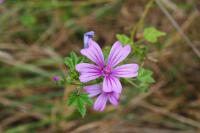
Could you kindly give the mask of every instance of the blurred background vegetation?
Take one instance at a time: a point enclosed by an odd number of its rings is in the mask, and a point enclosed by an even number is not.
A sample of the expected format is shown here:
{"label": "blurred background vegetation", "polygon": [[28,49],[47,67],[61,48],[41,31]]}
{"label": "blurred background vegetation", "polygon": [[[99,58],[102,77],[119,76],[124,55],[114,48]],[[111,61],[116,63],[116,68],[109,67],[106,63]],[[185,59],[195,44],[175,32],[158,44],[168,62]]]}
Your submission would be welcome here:
{"label": "blurred background vegetation", "polygon": [[[168,34],[158,43],[150,45],[150,52],[144,63],[145,67],[150,68],[154,71],[154,75],[156,82],[147,93],[138,93],[137,90],[132,89],[132,93],[124,92],[120,106],[116,109],[110,107],[103,113],[98,113],[90,109],[84,119],[76,112],[67,106],[66,102],[68,91],[74,89],[74,86],[58,87],[51,79],[53,75],[62,75],[61,71],[68,71],[63,64],[63,59],[72,51],[78,52],[83,46],[83,34],[88,31],[92,30],[96,32],[96,39],[102,47],[109,46],[116,40],[115,34],[120,33],[130,35],[133,26],[137,24],[145,10],[149,0],[5,0],[0,5],[0,132],[5,133],[40,133],[62,132],[77,133],[165,133],[193,133],[200,132],[200,61],[198,55],[198,48],[200,51],[200,11],[200,2],[191,0],[157,0],[152,4],[143,21],[144,27],[153,26]],[[126,100],[126,95],[130,95],[130,99]],[[161,2],[165,10],[158,4]],[[138,36],[142,32],[139,29]]]}

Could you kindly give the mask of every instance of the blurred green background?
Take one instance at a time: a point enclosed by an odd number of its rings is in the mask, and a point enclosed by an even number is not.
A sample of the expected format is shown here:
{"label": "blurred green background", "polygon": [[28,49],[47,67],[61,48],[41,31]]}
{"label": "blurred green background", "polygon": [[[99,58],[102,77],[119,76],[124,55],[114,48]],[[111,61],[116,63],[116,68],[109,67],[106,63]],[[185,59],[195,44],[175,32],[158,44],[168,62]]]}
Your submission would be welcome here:
{"label": "blurred green background", "polygon": [[[141,17],[149,0],[5,0],[0,5],[0,132],[5,133],[58,133],[119,133],[193,133],[200,132],[200,61],[198,57],[185,40],[185,38],[189,39],[195,48],[200,50],[200,14],[199,10],[200,4],[198,0],[159,0],[181,29],[186,35],[186,37],[178,33],[175,24],[164,14],[159,5],[155,1],[144,20],[144,27],[153,26],[167,33],[167,36],[162,38],[161,43],[150,45],[150,52],[144,64],[146,68],[152,68],[156,82],[147,93],[139,93],[131,87],[126,89],[133,89],[131,93],[125,92],[122,97],[122,101],[117,109],[110,107],[103,113],[97,113],[90,108],[85,118],[81,118],[77,112],[67,106],[66,102],[68,91],[74,89],[74,86],[68,86],[65,88],[57,86],[52,80],[52,75],[61,75],[68,70],[63,64],[63,59],[72,51],[78,52],[83,46],[83,34],[88,31],[92,30],[96,32],[96,40],[102,47],[109,46],[116,40],[115,34],[120,33],[129,35],[133,26],[137,24]],[[130,95],[130,99],[126,100],[126,95]],[[122,108],[125,103],[127,108]]]}

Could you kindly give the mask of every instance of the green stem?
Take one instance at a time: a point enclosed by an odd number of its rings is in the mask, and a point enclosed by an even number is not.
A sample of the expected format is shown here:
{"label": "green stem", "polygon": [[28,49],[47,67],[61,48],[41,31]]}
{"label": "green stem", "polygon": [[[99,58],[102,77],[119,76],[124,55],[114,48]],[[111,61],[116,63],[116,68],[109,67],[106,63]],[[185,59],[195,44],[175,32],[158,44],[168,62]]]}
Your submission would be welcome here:
{"label": "green stem", "polygon": [[133,27],[131,33],[131,39],[134,40],[135,35],[137,31],[138,30],[142,27],[145,19],[154,1],[155,0],[150,0],[145,7],[145,9],[142,15],[142,16],[139,21],[136,25],[136,26]]}
{"label": "green stem", "polygon": [[138,88],[140,87],[129,79],[123,79],[126,81],[130,84]]}
{"label": "green stem", "polygon": [[72,80],[71,85],[78,85],[79,86],[83,85],[81,82],[77,81],[73,81]]}

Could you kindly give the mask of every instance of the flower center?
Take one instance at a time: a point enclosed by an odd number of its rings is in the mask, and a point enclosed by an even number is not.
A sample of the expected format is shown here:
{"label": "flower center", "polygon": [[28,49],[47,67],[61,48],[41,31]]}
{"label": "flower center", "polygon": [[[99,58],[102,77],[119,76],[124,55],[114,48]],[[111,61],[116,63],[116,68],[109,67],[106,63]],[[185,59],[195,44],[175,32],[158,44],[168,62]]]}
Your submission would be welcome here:
{"label": "flower center", "polygon": [[102,71],[104,75],[105,76],[109,76],[111,73],[111,67],[109,66],[105,66]]}

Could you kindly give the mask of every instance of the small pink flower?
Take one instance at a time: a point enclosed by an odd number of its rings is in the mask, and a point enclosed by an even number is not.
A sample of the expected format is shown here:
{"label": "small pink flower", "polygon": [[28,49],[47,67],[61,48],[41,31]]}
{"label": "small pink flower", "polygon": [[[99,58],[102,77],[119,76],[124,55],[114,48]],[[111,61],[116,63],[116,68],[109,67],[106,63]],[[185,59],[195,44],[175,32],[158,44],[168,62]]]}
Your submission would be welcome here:
{"label": "small pink flower", "polygon": [[95,63],[96,64],[82,63],[81,63],[76,66],[76,70],[80,73],[80,78],[79,76],[80,81],[85,83],[98,78],[100,77],[104,77],[103,84],[103,91],[106,92],[112,92],[121,93],[122,87],[119,78],[124,77],[128,78],[135,77],[138,75],[138,70],[139,66],[136,64],[129,64],[118,66],[117,65],[121,62],[128,56],[131,51],[131,49],[130,45],[126,45],[123,47],[121,43],[119,41],[115,42],[111,49],[109,56],[107,61],[104,60],[104,56],[102,51],[100,47],[96,42],[91,39],[88,42],[88,48],[85,48],[81,50],[81,54],[85,56]]}
{"label": "small pink flower", "polygon": [[99,111],[103,111],[105,109],[106,105],[107,102],[109,101],[112,105],[117,106],[119,102],[119,98],[120,94],[115,92],[103,92],[102,89],[102,85],[98,84],[94,85],[92,85],[84,87],[85,91],[89,94],[89,98],[90,97],[98,96],[95,102],[93,107],[95,111],[96,110]]}
{"label": "small pink flower", "polygon": [[51,79],[53,79],[53,81],[57,82],[61,79],[60,78],[59,76],[55,76]]}

